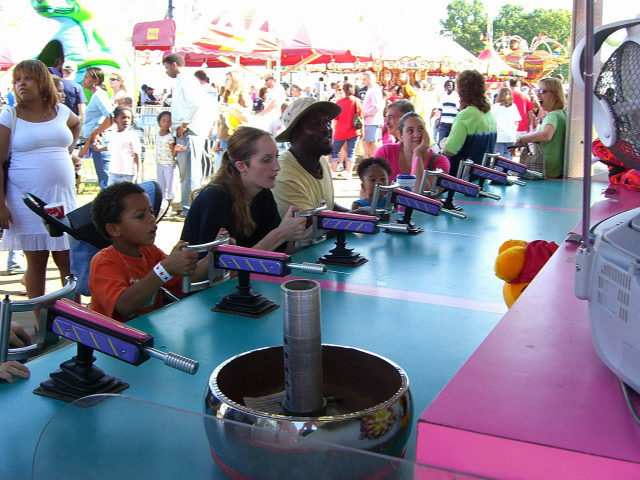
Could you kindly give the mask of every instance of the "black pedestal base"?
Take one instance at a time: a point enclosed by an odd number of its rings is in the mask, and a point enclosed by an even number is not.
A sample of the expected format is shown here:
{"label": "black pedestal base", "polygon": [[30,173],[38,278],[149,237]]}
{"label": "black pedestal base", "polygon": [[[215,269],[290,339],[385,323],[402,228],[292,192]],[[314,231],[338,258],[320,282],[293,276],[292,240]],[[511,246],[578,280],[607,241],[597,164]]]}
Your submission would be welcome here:
{"label": "black pedestal base", "polygon": [[34,393],[68,402],[74,401],[85,396],[103,393],[117,393],[127,388],[130,385],[106,374],[100,369],[93,365],[96,359],[93,355],[93,349],[78,343],[78,355],[60,365],[60,369],[50,374],[50,379],[41,383]]}
{"label": "black pedestal base", "polygon": [[401,218],[396,221],[397,224],[407,225],[407,229],[405,233],[412,235],[416,235],[422,233],[424,230],[413,223],[411,219],[413,211],[413,208],[406,206],[404,214]]}
{"label": "black pedestal base", "polygon": [[239,285],[236,287],[238,291],[223,298],[212,310],[216,312],[226,313],[257,318],[261,317],[278,308],[278,305],[264,297],[258,292],[251,290],[251,285],[249,281],[249,272],[238,271]]}
{"label": "black pedestal base", "polygon": [[352,267],[358,267],[369,260],[362,256],[358,252],[354,252],[353,249],[346,248],[346,235],[344,231],[337,231],[336,247],[329,251],[330,252],[317,260],[320,263],[332,265],[338,265]]}

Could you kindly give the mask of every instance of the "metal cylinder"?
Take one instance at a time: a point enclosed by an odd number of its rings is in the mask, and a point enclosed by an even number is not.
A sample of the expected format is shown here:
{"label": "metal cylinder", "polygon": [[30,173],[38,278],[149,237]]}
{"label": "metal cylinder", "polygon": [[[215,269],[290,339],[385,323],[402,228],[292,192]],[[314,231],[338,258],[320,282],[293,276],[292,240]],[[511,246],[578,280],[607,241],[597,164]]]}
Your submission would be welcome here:
{"label": "metal cylinder", "polygon": [[306,279],[297,279],[283,283],[281,287],[282,293],[284,348],[285,386],[286,397],[284,407],[288,412],[301,415],[320,412],[324,406],[323,387],[321,325],[320,300],[320,286],[318,282]]}
{"label": "metal cylinder", "polygon": [[0,363],[4,363],[7,359],[10,337],[11,313],[11,301],[7,294],[4,299],[0,303]]}

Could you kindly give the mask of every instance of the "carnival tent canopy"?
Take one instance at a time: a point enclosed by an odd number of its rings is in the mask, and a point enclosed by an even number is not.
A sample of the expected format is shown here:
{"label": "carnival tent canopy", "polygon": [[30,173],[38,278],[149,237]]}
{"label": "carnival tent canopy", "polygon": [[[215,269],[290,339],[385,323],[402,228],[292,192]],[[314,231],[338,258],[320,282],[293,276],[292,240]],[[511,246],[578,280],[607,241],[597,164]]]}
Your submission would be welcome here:
{"label": "carnival tent canopy", "polygon": [[343,36],[338,43],[334,37],[327,36],[326,27],[319,32],[315,32],[306,24],[299,24],[297,33],[292,37],[281,39],[281,64],[288,66],[293,65],[343,63],[354,63],[360,61],[372,61],[372,51],[366,52],[362,46],[360,51],[355,48],[344,48],[349,45],[354,46]]}
{"label": "carnival tent canopy", "polygon": [[[379,29],[380,33],[373,38],[376,48],[374,55],[382,69],[401,70],[414,69],[424,71],[430,74],[440,74],[451,75],[466,69],[479,68],[480,65],[476,57],[456,42],[433,32],[427,32],[413,28],[401,29],[401,24],[393,25],[388,29]],[[400,31],[403,33],[393,36],[389,36],[384,32]]]}
{"label": "carnival tent canopy", "polygon": [[350,63],[372,60],[372,50],[368,32],[362,30],[356,19],[347,15],[341,16],[331,12],[319,11],[314,13],[313,22],[309,21],[309,15],[301,11],[292,10],[285,15],[274,15],[273,9],[265,8],[229,8],[218,12],[213,18],[212,23],[223,26],[256,30],[273,35],[279,40],[281,49],[280,64],[284,66],[292,66],[289,70],[309,64]]}
{"label": "carnival tent canopy", "polygon": [[202,66],[215,67],[233,65],[237,63],[245,66],[250,65],[264,65],[266,61],[278,61],[280,57],[280,49],[278,40],[272,35],[262,32],[210,24],[203,29],[194,28],[194,32],[177,32],[175,24],[172,19],[135,24],[131,42],[136,50],[172,50],[183,55],[187,66]]}
{"label": "carnival tent canopy", "polygon": [[378,37],[377,42],[375,56],[383,60],[398,60],[402,58],[410,58],[419,57],[426,61],[440,61],[446,58],[452,62],[467,62],[471,64],[476,62],[476,57],[463,47],[454,41],[435,33],[414,31],[410,30],[396,37]]}
{"label": "carnival tent canopy", "polygon": [[8,70],[12,67],[14,63],[11,52],[10,51],[8,47],[5,47],[0,54],[0,71],[7,70]]}
{"label": "carnival tent canopy", "polygon": [[504,61],[494,49],[490,45],[481,52],[477,58],[482,64],[482,73],[491,76],[526,76],[526,72],[515,69]]}
{"label": "carnival tent canopy", "polygon": [[264,65],[266,61],[277,62],[280,57],[280,47],[278,39],[273,35],[263,32],[217,25],[211,23],[202,34],[189,45],[181,48],[184,53],[188,64],[192,62],[199,65],[205,62],[209,67],[229,65],[229,61],[222,60],[221,57],[226,59],[235,58],[243,65]]}

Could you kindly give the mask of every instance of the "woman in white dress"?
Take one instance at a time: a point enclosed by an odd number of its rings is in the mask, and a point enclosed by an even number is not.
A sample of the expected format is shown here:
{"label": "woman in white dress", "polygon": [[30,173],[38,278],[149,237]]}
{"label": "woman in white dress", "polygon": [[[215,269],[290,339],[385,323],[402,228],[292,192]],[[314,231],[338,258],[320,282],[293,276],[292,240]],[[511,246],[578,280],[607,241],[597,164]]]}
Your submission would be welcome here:
{"label": "woman in white dress", "polygon": [[5,191],[4,173],[0,168],[0,227],[4,230],[0,250],[24,250],[27,266],[24,281],[29,299],[44,294],[46,268],[50,250],[63,280],[70,273],[69,258],[69,242],[66,234],[60,237],[50,237],[41,218],[29,210],[22,201],[23,193],[28,192],[48,203],[62,203],[65,213],[76,209],[76,197],[74,167],[71,155],[80,133],[80,120],[65,105],[60,103],[53,79],[46,66],[38,60],[26,60],[19,63],[13,71],[12,82],[17,101],[15,127],[11,109],[4,110],[0,116],[0,162],[4,163],[10,152],[10,161]]}
{"label": "woman in white dress", "polygon": [[513,101],[511,90],[506,87],[502,87],[499,92],[492,107],[492,113],[496,121],[497,127],[497,132],[496,149],[497,153],[508,159],[511,159],[511,153],[507,147],[514,144],[516,140],[517,127],[521,119],[521,115]]}

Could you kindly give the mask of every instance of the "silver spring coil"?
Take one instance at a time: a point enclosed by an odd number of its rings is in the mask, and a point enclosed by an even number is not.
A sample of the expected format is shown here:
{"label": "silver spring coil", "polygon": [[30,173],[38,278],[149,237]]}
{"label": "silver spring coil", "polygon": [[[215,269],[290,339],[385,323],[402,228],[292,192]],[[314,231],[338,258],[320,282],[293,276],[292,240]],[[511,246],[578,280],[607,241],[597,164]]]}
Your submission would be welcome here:
{"label": "silver spring coil", "polygon": [[323,274],[326,273],[327,269],[326,265],[322,264],[305,262],[301,264],[293,263],[286,264],[288,265],[286,266],[292,270],[298,270],[305,273]]}
{"label": "silver spring coil", "polygon": [[285,405],[286,410],[299,414],[305,414],[320,410],[324,405],[322,386],[323,385],[321,329],[320,294],[320,286],[318,282],[306,279],[300,279],[284,282],[281,286],[283,314],[284,354],[285,376],[285,390],[286,394]]}
{"label": "silver spring coil", "polygon": [[169,366],[178,370],[194,375],[198,372],[199,362],[196,361],[172,352],[168,352],[166,356],[164,363]]}
{"label": "silver spring coil", "polygon": [[176,369],[190,374],[195,375],[198,370],[199,362],[172,352],[166,352],[150,347],[144,349],[149,356],[162,360],[166,365]]}

